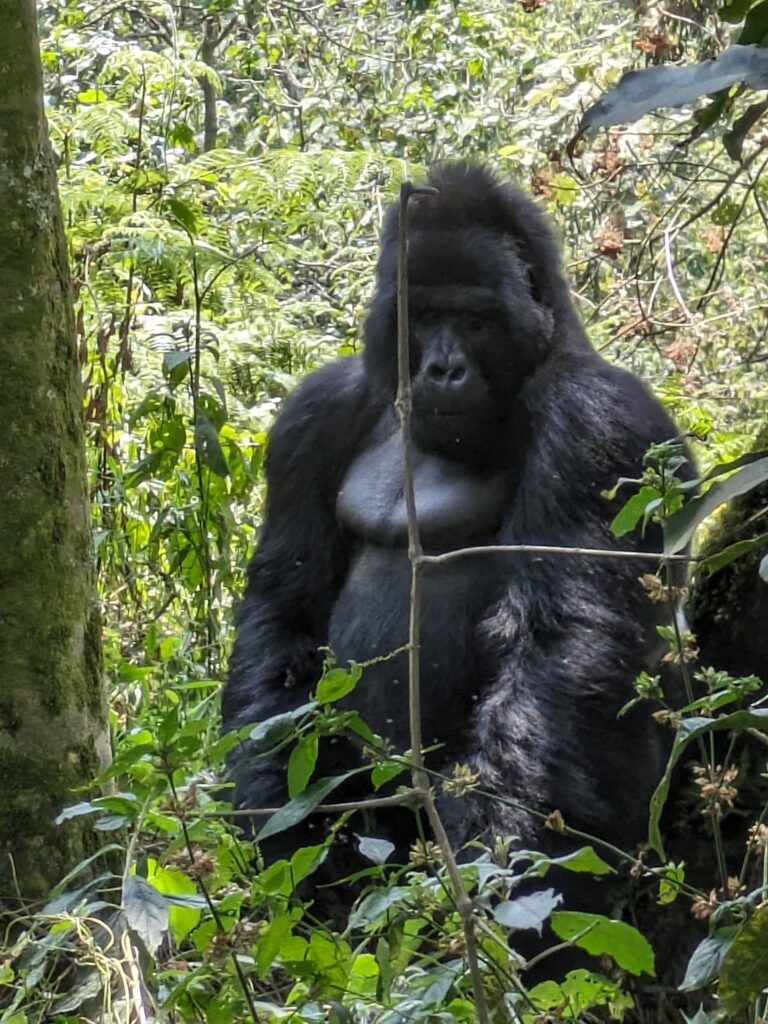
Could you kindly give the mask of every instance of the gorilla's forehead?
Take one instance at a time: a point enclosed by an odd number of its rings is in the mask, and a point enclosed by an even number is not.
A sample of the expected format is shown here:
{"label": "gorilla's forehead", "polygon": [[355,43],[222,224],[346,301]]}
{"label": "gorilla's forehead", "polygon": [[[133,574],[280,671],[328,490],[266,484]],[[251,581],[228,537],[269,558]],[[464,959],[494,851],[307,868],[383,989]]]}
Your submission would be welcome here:
{"label": "gorilla's forehead", "polygon": [[460,288],[453,282],[447,284],[439,283],[424,285],[409,285],[409,302],[412,311],[435,309],[442,311],[456,310],[487,313],[494,312],[502,313],[506,307],[503,294],[492,288],[462,284]]}
{"label": "gorilla's forehead", "polygon": [[524,263],[520,257],[513,239],[477,227],[460,230],[431,230],[414,232],[409,239],[409,281],[413,287],[433,287],[454,284],[469,288],[482,288],[489,294],[503,290],[512,283],[525,281],[527,276]]}

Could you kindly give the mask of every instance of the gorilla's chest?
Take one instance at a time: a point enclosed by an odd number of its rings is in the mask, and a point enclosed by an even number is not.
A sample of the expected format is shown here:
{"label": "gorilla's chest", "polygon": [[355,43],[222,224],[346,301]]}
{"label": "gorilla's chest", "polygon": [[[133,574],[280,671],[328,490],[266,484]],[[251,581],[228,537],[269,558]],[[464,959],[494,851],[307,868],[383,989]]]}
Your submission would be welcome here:
{"label": "gorilla's chest", "polygon": [[[408,639],[410,568],[407,551],[407,517],[399,440],[396,434],[375,443],[351,465],[336,501],[339,520],[358,539],[329,622],[328,643],[341,664],[352,660],[368,664],[363,679],[346,703],[359,709],[371,727],[401,748],[407,747],[407,663],[402,650]],[[499,584],[498,562],[492,556],[474,555],[444,564],[428,566],[422,577],[421,624],[421,688],[425,706],[440,708],[439,722],[430,721],[431,739],[451,745],[453,732],[465,728],[484,675],[476,635],[477,624]],[[477,544],[494,543],[510,488],[503,474],[481,476],[447,460],[414,450],[414,482],[421,541],[427,551],[444,551]]]}
{"label": "gorilla's chest", "polygon": [[[422,546],[427,550],[450,550],[474,542],[491,541],[499,528],[509,488],[508,476],[501,472],[480,474],[459,463],[413,448],[414,491]],[[337,501],[337,513],[340,521],[354,536],[377,547],[400,548],[407,546],[407,514],[399,436],[393,433],[364,452],[352,463],[342,484]]]}

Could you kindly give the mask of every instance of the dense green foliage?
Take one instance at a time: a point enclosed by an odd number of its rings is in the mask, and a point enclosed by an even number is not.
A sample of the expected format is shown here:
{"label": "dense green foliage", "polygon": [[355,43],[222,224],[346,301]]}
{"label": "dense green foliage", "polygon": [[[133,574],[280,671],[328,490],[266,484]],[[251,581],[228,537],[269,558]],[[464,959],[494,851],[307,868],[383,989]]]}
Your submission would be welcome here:
{"label": "dense green foliage", "polygon": [[[218,0],[196,5],[110,5],[59,0],[42,5],[49,117],[71,250],[86,396],[94,533],[115,751],[108,796],[75,795],[66,815],[89,814],[110,843],[89,868],[121,858],[123,917],[112,917],[105,902],[120,905],[119,877],[79,869],[54,892],[44,914],[25,923],[0,974],[2,1024],[49,1019],[131,1019],[139,1003],[163,1020],[416,1021],[472,1022],[477,1019],[459,919],[437,850],[426,843],[405,870],[382,867],[387,851],[370,847],[371,877],[386,880],[362,899],[343,935],[323,927],[294,891],[325,855],[321,844],[260,871],[229,825],[215,777],[231,739],[219,740],[216,704],[231,639],[231,612],[260,520],[262,464],[267,430],[281,398],[307,370],[330,356],[357,351],[382,211],[402,180],[443,156],[483,157],[534,192],[561,228],[580,310],[600,351],[644,376],[697,440],[703,468],[744,453],[765,411],[767,281],[762,269],[768,211],[765,143],[756,130],[744,141],[743,164],[735,164],[722,144],[726,117],[691,142],[691,110],[676,110],[580,140],[568,156],[582,111],[629,68],[671,59],[708,57],[727,42],[728,26],[710,3],[687,4],[685,17],[577,0],[457,2]],[[558,911],[553,890],[515,898],[521,875],[544,877],[547,859],[525,860],[503,844],[461,871],[483,914],[477,936],[493,1021],[622,1019],[634,1004],[632,977],[654,972],[653,951],[640,931],[622,922]],[[705,672],[691,687],[675,754],[699,744],[700,805],[711,822],[711,877],[690,884],[680,863],[624,856],[664,915],[677,898],[708,921],[682,987],[697,993],[722,971],[725,1006],[757,1008],[768,977],[760,952],[768,935],[762,888],[766,838],[761,816],[742,864],[725,864],[719,817],[732,807],[737,741],[724,760],[709,741],[717,728],[763,729],[764,712],[741,710],[757,683]],[[333,705],[355,679],[332,669],[303,713],[281,727],[275,742],[295,744],[290,815],[301,817],[328,800],[333,785],[312,778],[319,741],[351,723]],[[540,925],[553,913],[554,934],[614,960],[606,974],[576,971],[526,989],[518,972],[514,931]],[[649,469],[636,515],[678,513],[681,497],[674,481]],[[597,875],[611,870],[595,837],[564,867]],[[402,758],[379,750],[375,768],[382,782],[408,768]],[[658,681],[640,676],[638,697],[658,697]],[[716,1019],[694,999],[690,1019],[700,1024]],[[734,94],[727,102],[733,119],[751,102]],[[672,658],[685,662],[680,635],[669,635]],[[665,778],[651,814],[655,826],[666,798]],[[767,5],[737,3],[743,15]]]}

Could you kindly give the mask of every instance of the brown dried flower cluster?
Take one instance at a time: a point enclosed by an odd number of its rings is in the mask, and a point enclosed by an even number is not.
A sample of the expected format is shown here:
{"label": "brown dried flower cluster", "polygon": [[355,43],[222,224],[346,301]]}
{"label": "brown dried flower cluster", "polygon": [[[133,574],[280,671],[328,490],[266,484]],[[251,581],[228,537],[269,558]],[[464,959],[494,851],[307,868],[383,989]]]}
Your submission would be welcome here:
{"label": "brown dried flower cluster", "polygon": [[437,844],[430,840],[425,843],[420,840],[416,840],[411,847],[409,854],[409,862],[416,867],[426,866],[435,862],[442,863],[442,852]]}
{"label": "brown dried flower cluster", "polygon": [[554,810],[549,814],[545,820],[545,827],[556,832],[561,833],[565,831],[565,821],[562,813],[558,810]]}
{"label": "brown dried flower cluster", "polygon": [[686,633],[681,636],[682,644],[682,650],[669,651],[662,659],[663,663],[679,665],[694,662],[698,659],[699,653],[699,649],[692,634]]}
{"label": "brown dried flower cluster", "polygon": [[204,851],[193,845],[192,853],[193,859],[186,848],[177,850],[168,857],[168,864],[178,868],[189,877],[195,879],[203,879],[214,874],[217,867],[216,859],[210,851]]}
{"label": "brown dried flower cluster", "polygon": [[442,783],[442,787],[445,792],[457,797],[464,796],[478,785],[479,779],[478,773],[473,771],[467,764],[457,764],[454,765],[452,778],[446,780]]}
{"label": "brown dried flower cluster", "polygon": [[692,915],[699,920],[707,920],[724,900],[734,900],[745,891],[745,887],[737,877],[731,876],[727,880],[725,893],[721,890],[712,889],[707,896],[699,895],[692,900],[691,911]]}
{"label": "brown dried flower cluster", "polygon": [[758,853],[762,852],[768,845],[768,825],[757,822],[750,827],[748,834],[748,845],[750,849]]}
{"label": "brown dried flower cluster", "polygon": [[675,601],[684,600],[687,596],[688,592],[688,588],[684,587],[668,586],[657,574],[651,573],[646,573],[639,577],[639,581],[646,592],[651,601],[655,603],[668,603],[671,599]]}
{"label": "brown dried flower cluster", "polygon": [[699,788],[701,797],[704,803],[701,813],[717,820],[721,819],[726,811],[732,808],[734,800],[738,792],[737,788],[733,785],[738,775],[738,770],[737,766],[731,766],[724,771],[721,766],[717,766],[713,771],[701,765],[694,765],[693,771],[695,778],[695,783]]}
{"label": "brown dried flower cluster", "polygon": [[600,254],[612,256],[618,254],[623,250],[625,234],[622,225],[608,223],[596,236],[595,241],[597,250]]}

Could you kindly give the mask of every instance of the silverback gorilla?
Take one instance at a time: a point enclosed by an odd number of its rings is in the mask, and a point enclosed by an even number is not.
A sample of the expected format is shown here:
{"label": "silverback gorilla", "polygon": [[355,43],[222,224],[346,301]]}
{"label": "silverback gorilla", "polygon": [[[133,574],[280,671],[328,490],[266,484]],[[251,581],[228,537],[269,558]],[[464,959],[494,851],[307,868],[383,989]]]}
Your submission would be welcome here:
{"label": "silverback gorilla", "polygon": [[[428,554],[496,543],[658,551],[661,539],[653,529],[617,541],[608,527],[621,503],[603,496],[620,476],[638,477],[648,445],[675,437],[674,425],[640,381],[607,363],[591,348],[572,303],[555,241],[537,206],[481,166],[451,162],[433,169],[428,180],[437,193],[413,198],[409,216],[409,285],[415,490],[422,544]],[[665,736],[643,708],[617,719],[640,669],[653,671],[659,660],[659,607],[648,600],[637,578],[655,567],[655,560],[512,553],[467,556],[424,570],[421,637],[422,713],[430,766],[449,775],[456,762],[470,764],[482,789],[522,803],[524,810],[479,796],[440,797],[440,810],[454,844],[511,833],[527,845],[547,843],[538,812],[560,811],[567,823],[628,849],[643,838],[649,796],[665,756]],[[330,647],[339,663],[373,661],[346,702],[399,751],[409,748],[406,655],[382,658],[407,643],[409,571],[398,421],[393,407],[397,380],[396,329],[397,209],[385,216],[375,293],[366,319],[364,355],[339,360],[313,373],[285,403],[271,434],[267,463],[267,503],[263,532],[250,568],[223,705],[224,730],[259,722],[305,703],[322,671],[321,647]],[[285,760],[245,743],[232,756],[236,807],[280,806],[286,801]],[[342,739],[322,741],[317,778],[346,770],[361,760],[355,744]],[[389,836],[402,852],[417,835],[413,815],[383,812],[368,831]],[[370,793],[363,773],[339,799],[357,799]],[[268,855],[281,855],[298,843],[295,832],[276,839]]]}

